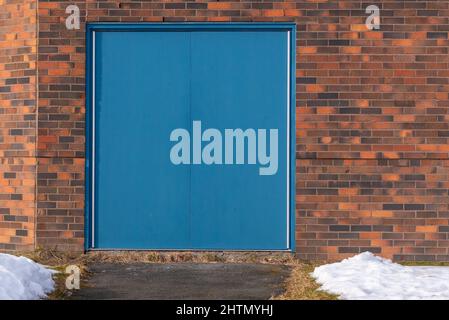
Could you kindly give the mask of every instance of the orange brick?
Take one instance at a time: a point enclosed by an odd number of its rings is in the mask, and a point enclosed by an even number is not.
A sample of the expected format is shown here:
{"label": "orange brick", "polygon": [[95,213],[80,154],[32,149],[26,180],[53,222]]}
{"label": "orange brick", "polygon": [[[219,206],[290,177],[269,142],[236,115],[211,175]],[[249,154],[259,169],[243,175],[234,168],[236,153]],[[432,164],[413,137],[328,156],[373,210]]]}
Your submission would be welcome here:
{"label": "orange brick", "polygon": [[416,45],[416,42],[414,40],[408,39],[396,39],[398,40],[393,40],[392,43],[393,46],[412,46]]}
{"label": "orange brick", "polygon": [[381,233],[379,232],[361,232],[360,235],[360,239],[381,239]]}
{"label": "orange brick", "polygon": [[428,232],[437,232],[438,226],[416,226],[416,231],[419,232],[423,232],[427,233]]}
{"label": "orange brick", "polygon": [[391,211],[379,210],[375,210],[373,211],[372,212],[372,217],[393,217],[393,212]]}
{"label": "orange brick", "polygon": [[400,176],[396,174],[382,174],[382,180],[387,181],[398,181],[400,180]]}
{"label": "orange brick", "polygon": [[262,15],[268,17],[279,17],[284,16],[284,10],[280,9],[273,9],[271,10],[264,10],[262,11]]}
{"label": "orange brick", "polygon": [[339,195],[348,196],[353,196],[358,194],[358,189],[354,188],[340,188],[338,189],[338,193]]}
{"label": "orange brick", "polygon": [[306,91],[309,92],[324,92],[325,90],[325,86],[319,85],[307,85],[306,87]]}
{"label": "orange brick", "polygon": [[365,24],[352,24],[351,26],[351,30],[354,31],[367,31],[369,30],[366,26]]}
{"label": "orange brick", "polygon": [[300,10],[290,9],[286,9],[284,10],[285,16],[292,17],[297,17],[302,16],[302,12]]}
{"label": "orange brick", "polygon": [[209,2],[207,5],[209,10],[227,10],[232,9],[233,5],[233,3],[229,2]]}
{"label": "orange brick", "polygon": [[349,46],[351,47],[342,47],[341,49],[341,53],[348,54],[360,54],[361,52],[361,47]]}

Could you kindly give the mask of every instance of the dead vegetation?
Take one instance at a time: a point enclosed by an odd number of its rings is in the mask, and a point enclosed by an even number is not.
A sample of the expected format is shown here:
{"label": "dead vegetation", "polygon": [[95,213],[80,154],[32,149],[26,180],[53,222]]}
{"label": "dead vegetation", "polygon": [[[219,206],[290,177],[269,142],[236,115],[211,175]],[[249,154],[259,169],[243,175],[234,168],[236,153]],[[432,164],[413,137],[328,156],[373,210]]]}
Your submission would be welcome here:
{"label": "dead vegetation", "polygon": [[92,251],[85,254],[70,252],[63,252],[46,249],[39,249],[33,252],[26,252],[20,254],[28,257],[41,264],[54,266],[75,264],[86,265],[93,263],[158,263],[253,263],[290,264],[295,263],[296,259],[292,254],[288,253],[256,252],[229,252],[171,251],[167,252],[159,251]]}
{"label": "dead vegetation", "polygon": [[319,290],[320,285],[316,283],[310,274],[318,264],[297,261],[293,266],[293,268],[289,278],[285,282],[285,289],[284,293],[272,298],[276,300],[337,300],[338,296]]}
{"label": "dead vegetation", "polygon": [[269,253],[257,252],[253,253],[245,252],[192,252],[188,251],[174,252],[139,251],[94,251],[87,254],[89,262],[103,262],[126,263],[140,262],[153,263],[268,263],[285,264],[293,262],[294,258],[291,254],[285,253]]}
{"label": "dead vegetation", "polygon": [[435,267],[442,266],[449,266],[449,262],[439,261],[403,261],[398,263],[404,266],[437,266]]}

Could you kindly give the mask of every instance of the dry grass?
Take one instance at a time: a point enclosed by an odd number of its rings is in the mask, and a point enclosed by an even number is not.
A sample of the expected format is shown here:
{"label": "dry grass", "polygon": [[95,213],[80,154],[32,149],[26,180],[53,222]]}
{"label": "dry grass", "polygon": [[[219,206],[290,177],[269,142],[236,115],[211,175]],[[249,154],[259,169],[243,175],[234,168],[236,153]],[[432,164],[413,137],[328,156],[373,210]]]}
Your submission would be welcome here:
{"label": "dry grass", "polygon": [[63,252],[46,249],[39,249],[34,252],[17,253],[17,255],[22,255],[42,264],[52,266],[71,265],[69,264],[82,265],[86,265],[99,262],[108,263],[121,263],[125,264],[130,263],[187,263],[257,263],[280,264],[288,264],[295,263],[296,260],[292,254],[288,253],[256,252],[226,252],[172,251],[168,252],[158,251],[92,251],[85,254],[69,252]]}
{"label": "dry grass", "polygon": [[192,252],[188,251],[178,252],[135,251],[95,251],[87,253],[86,258],[88,262],[103,262],[126,263],[140,262],[153,263],[264,263],[287,264],[293,262],[294,258],[291,254],[285,253],[271,253],[257,252],[253,253],[245,252]]}
{"label": "dry grass", "polygon": [[415,261],[411,261],[409,262],[399,262],[399,264],[406,266],[447,266],[445,267],[449,266],[449,262],[445,262],[427,261],[421,261],[419,262]]}
{"label": "dry grass", "polygon": [[285,292],[279,296],[272,298],[278,300],[337,300],[338,296],[319,290],[320,285],[316,283],[310,274],[318,264],[303,262],[297,262],[292,265],[293,269],[291,274],[285,283]]}
{"label": "dry grass", "polygon": [[58,267],[70,265],[84,265],[86,260],[85,255],[78,252],[64,252],[47,249],[37,249],[32,252],[18,252],[14,255],[19,255],[27,257],[38,263],[48,266],[54,267]]}

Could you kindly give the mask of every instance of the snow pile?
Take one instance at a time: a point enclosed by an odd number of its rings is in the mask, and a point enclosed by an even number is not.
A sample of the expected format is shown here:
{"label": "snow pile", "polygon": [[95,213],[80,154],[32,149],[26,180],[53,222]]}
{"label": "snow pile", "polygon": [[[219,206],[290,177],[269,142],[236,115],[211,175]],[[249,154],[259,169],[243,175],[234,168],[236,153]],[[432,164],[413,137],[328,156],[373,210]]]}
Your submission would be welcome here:
{"label": "snow pile", "polygon": [[40,265],[25,257],[18,257],[11,255],[0,253],[0,300],[20,300],[18,299],[29,300],[43,298],[54,289],[54,282],[51,275],[56,272],[48,269]]}
{"label": "snow pile", "polygon": [[340,295],[340,299],[363,299],[400,300],[411,299],[415,300],[422,299],[449,299],[449,267],[426,267],[404,266],[394,263],[387,259],[375,256],[369,252],[365,252],[337,263],[324,265],[316,268],[312,274],[318,283],[322,285],[320,289],[335,294]]}

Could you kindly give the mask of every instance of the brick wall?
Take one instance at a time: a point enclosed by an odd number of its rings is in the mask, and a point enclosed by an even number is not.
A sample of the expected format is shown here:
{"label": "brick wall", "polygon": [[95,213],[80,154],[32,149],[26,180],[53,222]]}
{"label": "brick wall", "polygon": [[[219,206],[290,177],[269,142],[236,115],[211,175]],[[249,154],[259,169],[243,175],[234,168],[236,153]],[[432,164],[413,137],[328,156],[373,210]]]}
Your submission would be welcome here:
{"label": "brick wall", "polygon": [[[449,260],[449,135],[448,62],[449,1],[346,0],[340,1],[313,0],[281,1],[147,1],[90,0],[75,2],[39,0],[37,9],[39,22],[38,69],[39,77],[37,156],[37,244],[62,249],[81,249],[83,241],[84,171],[84,129],[85,51],[84,26],[86,21],[141,22],[206,21],[238,22],[265,21],[295,21],[297,25],[297,180],[296,233],[298,257],[309,259],[338,259],[366,250],[399,260]],[[8,130],[1,126],[1,156],[32,156],[34,136],[23,127],[33,123],[13,120],[25,116],[16,114],[18,108],[9,104],[16,100],[9,97],[1,101],[1,122],[20,126],[23,132]],[[25,84],[4,85],[3,79],[15,77],[6,70],[5,41],[10,42],[13,32],[0,36],[0,95],[10,95],[7,87],[27,94],[21,101],[21,112],[31,119],[34,115],[33,90]],[[74,3],[80,7],[82,19],[81,31],[66,31],[64,24],[66,6]],[[381,8],[381,31],[368,31],[364,25],[366,17],[365,8],[373,3]],[[0,225],[9,235],[14,228],[2,222],[10,213],[13,194],[0,200]],[[15,166],[16,176],[7,174],[10,193],[19,193],[10,188],[15,179],[28,180],[20,167]],[[6,239],[0,230],[0,244],[9,245],[14,241]],[[2,6],[13,3],[10,10],[15,10],[14,1],[0,0]],[[2,163],[21,164],[22,157]],[[33,72],[31,51],[26,61]],[[7,14],[0,13],[1,29]],[[35,79],[28,74],[30,85]],[[31,8],[33,1],[25,1]],[[34,165],[26,163],[27,170]]]}
{"label": "brick wall", "polygon": [[0,0],[0,247],[0,251],[27,250],[34,248],[35,228],[35,179],[36,163],[35,156],[36,118],[36,38],[36,0]]}
{"label": "brick wall", "polygon": [[[37,157],[39,162],[37,173],[37,236],[36,241],[38,246],[74,251],[83,250],[84,244],[84,146],[85,110],[85,36],[84,31],[85,1],[79,2],[39,1],[38,9],[39,25],[38,70],[39,74],[38,78],[39,88],[38,111]],[[65,10],[69,4],[76,4],[81,10],[82,30],[67,30],[65,24],[66,15]]]}
{"label": "brick wall", "polygon": [[368,250],[398,260],[448,260],[449,239],[447,237],[449,230],[448,190],[449,184],[449,160],[427,159],[304,159],[299,161],[297,176],[298,221],[299,225],[297,230],[298,244],[297,250],[300,256],[309,259],[325,259],[334,260]]}
{"label": "brick wall", "polygon": [[[298,19],[297,111],[298,115],[297,130],[298,141],[297,152],[297,239],[299,256],[308,259],[338,259],[368,250],[399,260],[449,260],[448,223],[449,219],[448,142],[449,133],[448,98],[448,33],[449,1],[387,1],[368,2],[354,1],[311,2],[301,1],[299,5],[301,15]],[[367,4],[377,4],[381,10],[381,31],[368,31],[363,24],[366,16],[364,9]]]}

